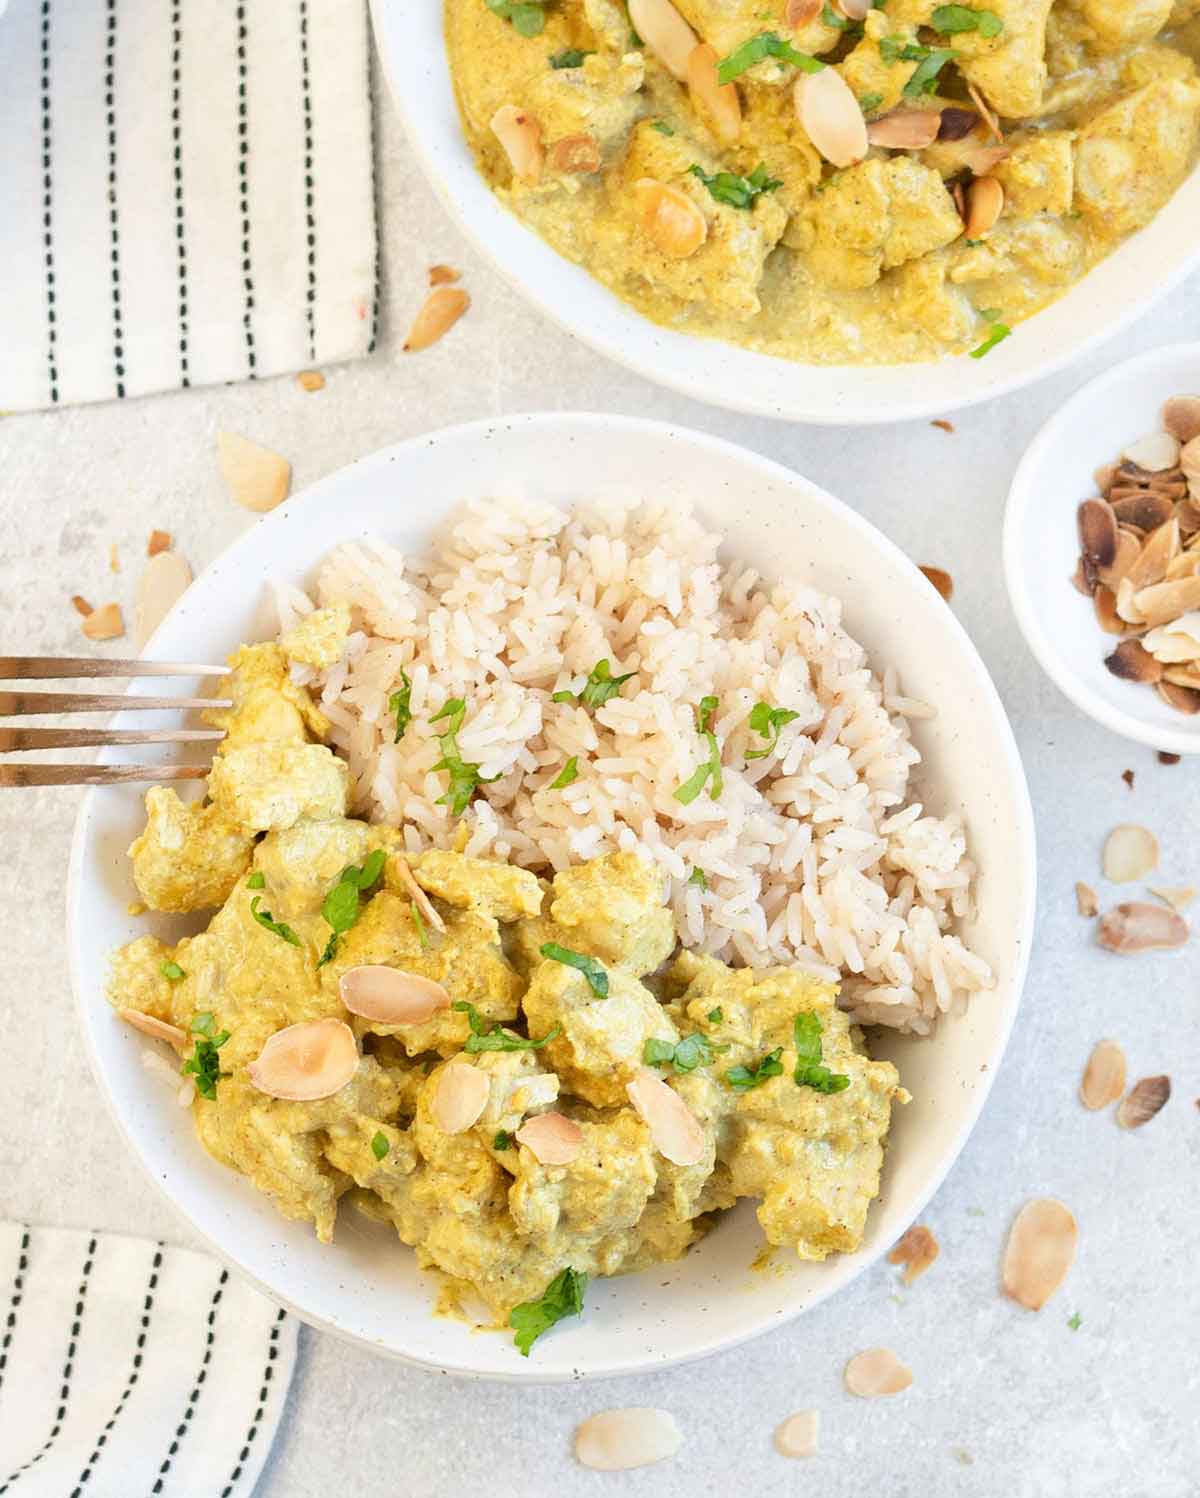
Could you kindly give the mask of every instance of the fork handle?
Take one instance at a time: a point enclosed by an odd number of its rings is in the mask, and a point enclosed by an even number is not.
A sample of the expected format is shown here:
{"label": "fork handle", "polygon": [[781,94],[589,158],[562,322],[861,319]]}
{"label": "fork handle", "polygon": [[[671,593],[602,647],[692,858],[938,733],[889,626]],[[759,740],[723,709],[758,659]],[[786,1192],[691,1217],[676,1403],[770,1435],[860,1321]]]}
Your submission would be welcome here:
{"label": "fork handle", "polygon": [[0,658],[0,680],[107,677],[185,676],[222,676],[228,674],[228,666],[163,663],[134,659],[17,656]]}
{"label": "fork handle", "polygon": [[74,785],[108,785],[143,782],[165,782],[203,779],[209,774],[210,766],[182,765],[148,766],[131,765],[0,764],[0,788],[23,788]]}

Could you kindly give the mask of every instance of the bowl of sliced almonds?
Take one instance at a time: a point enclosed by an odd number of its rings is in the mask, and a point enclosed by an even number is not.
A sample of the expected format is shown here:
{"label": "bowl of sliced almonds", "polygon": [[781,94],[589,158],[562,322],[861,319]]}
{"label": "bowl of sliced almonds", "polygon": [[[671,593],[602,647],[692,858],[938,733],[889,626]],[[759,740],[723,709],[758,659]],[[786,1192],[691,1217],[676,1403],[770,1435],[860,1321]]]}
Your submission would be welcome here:
{"label": "bowl of sliced almonds", "polygon": [[1016,471],[1008,502],[1003,545],[1007,585],[1019,623],[1036,658],[1062,691],[1082,710],[1122,736],[1174,753],[1200,753],[1200,343],[1161,348],[1119,365],[1080,390],[1042,429]]}

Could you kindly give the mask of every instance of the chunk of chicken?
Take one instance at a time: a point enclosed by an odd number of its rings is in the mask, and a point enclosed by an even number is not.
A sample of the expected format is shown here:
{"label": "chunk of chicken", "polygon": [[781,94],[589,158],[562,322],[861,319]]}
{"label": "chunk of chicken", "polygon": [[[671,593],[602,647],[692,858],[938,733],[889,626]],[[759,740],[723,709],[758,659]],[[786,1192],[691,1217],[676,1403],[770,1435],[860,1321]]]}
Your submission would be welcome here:
{"label": "chunk of chicken", "polygon": [[251,831],[284,830],[303,818],[320,820],[343,817],[347,807],[349,776],[346,764],[323,745],[274,742],[248,744],[217,755],[207,782],[213,802],[236,824]]}
{"label": "chunk of chicken", "polygon": [[537,879],[532,873],[514,866],[443,850],[429,850],[412,861],[413,872],[420,886],[430,894],[459,909],[475,909],[504,923],[539,915],[542,905],[542,891]]}
{"label": "chunk of chicken", "polygon": [[337,662],[345,651],[351,620],[350,607],[340,602],[329,606],[312,611],[281,637],[280,646],[290,660],[321,670],[327,669]]}
{"label": "chunk of chicken", "polygon": [[170,787],[154,787],[146,793],[147,826],[128,850],[133,866],[133,877],[141,898],[150,909],[180,913],[221,905],[249,867],[254,840],[252,833],[223,807],[216,804],[184,803]]}
{"label": "chunk of chicken", "polygon": [[1018,218],[1028,218],[1040,214],[1062,216],[1071,211],[1074,169],[1073,132],[1061,130],[1038,131],[1026,138],[1012,140],[1012,155],[993,169],[993,174],[1004,187],[1006,213]]}
{"label": "chunk of chicken", "polygon": [[1005,118],[1018,119],[1034,115],[1040,111],[1047,70],[1045,59],[1047,21],[1053,0],[992,0],[988,7],[1003,23],[1003,30],[995,38],[985,38],[975,31],[957,34],[951,40],[960,55],[958,65],[966,79],[978,88],[997,113]]}
{"label": "chunk of chicken", "polygon": [[204,710],[203,721],[227,731],[223,749],[270,741],[305,743],[311,738],[322,738],[329,732],[329,721],[313,702],[307,691],[290,680],[288,656],[278,644],[243,645],[229,659],[231,674],[220,681],[218,695],[232,700],[232,708]]}
{"label": "chunk of chicken", "polygon": [[1120,237],[1148,223],[1183,181],[1195,152],[1200,121],[1200,82],[1163,79],[1140,88],[1102,109],[1080,129],[1075,146],[1075,205],[1095,230],[1109,237]]}

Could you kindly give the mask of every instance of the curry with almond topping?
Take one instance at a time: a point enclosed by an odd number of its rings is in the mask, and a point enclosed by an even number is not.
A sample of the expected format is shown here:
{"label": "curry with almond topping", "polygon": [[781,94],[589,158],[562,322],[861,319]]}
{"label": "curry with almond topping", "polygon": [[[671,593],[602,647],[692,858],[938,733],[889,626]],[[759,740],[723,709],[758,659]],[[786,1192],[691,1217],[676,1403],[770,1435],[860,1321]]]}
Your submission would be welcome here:
{"label": "curry with almond topping", "polygon": [[587,1276],[620,1274],[681,1257],[739,1197],[755,1197],[766,1239],[813,1260],[858,1248],[879,1180],[893,1100],[907,1100],[893,1065],[868,1057],[860,1031],[836,1005],[836,986],[795,968],[733,969],[707,955],[679,950],[661,874],[632,851],[561,869],[548,883],[527,870],[446,848],[411,853],[402,829],[347,818],[347,769],[320,740],[327,723],[288,667],[347,624],[327,609],[309,617],[302,637],[239,649],[222,692],[234,704],[218,719],[226,731],[202,804],[185,804],[167,787],[147,792],[147,827],[130,849],[138,892],[150,909],[183,912],[217,908],[205,929],[172,945],[144,935],[115,954],[109,997],[125,1019],[179,1051],[201,1145],[329,1242],[343,1203],[386,1222],[458,1291],[469,1289],[514,1330],[520,1351],[557,1320],[580,1310]]}
{"label": "curry with almond topping", "polygon": [[1023,319],[1054,300],[1164,206],[1195,163],[1200,125],[1200,0],[1008,0],[947,5],[930,0],[779,0],[503,0],[444,0],[448,53],[465,132],[482,173],[508,207],[555,247],[656,323],[808,363],[900,363],[967,351],[982,356]]}

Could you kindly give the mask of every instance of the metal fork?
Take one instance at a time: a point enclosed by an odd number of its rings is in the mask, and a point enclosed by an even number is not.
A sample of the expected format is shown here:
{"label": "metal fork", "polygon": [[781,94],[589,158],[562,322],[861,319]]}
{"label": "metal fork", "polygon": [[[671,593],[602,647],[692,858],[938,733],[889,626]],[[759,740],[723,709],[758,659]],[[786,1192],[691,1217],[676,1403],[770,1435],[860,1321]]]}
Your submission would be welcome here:
{"label": "metal fork", "polygon": [[[116,745],[216,743],[225,737],[223,730],[200,728],[131,730],[105,727],[98,729],[44,726],[0,727],[0,753]],[[225,708],[232,705],[228,698],[158,697],[118,694],[0,690],[0,718],[78,713]],[[227,675],[228,667],[199,664],[167,664],[129,659],[18,657],[0,657],[0,681],[14,681],[120,677],[217,677]],[[173,781],[205,778],[210,765],[115,765],[0,762],[0,787],[19,787]]]}

